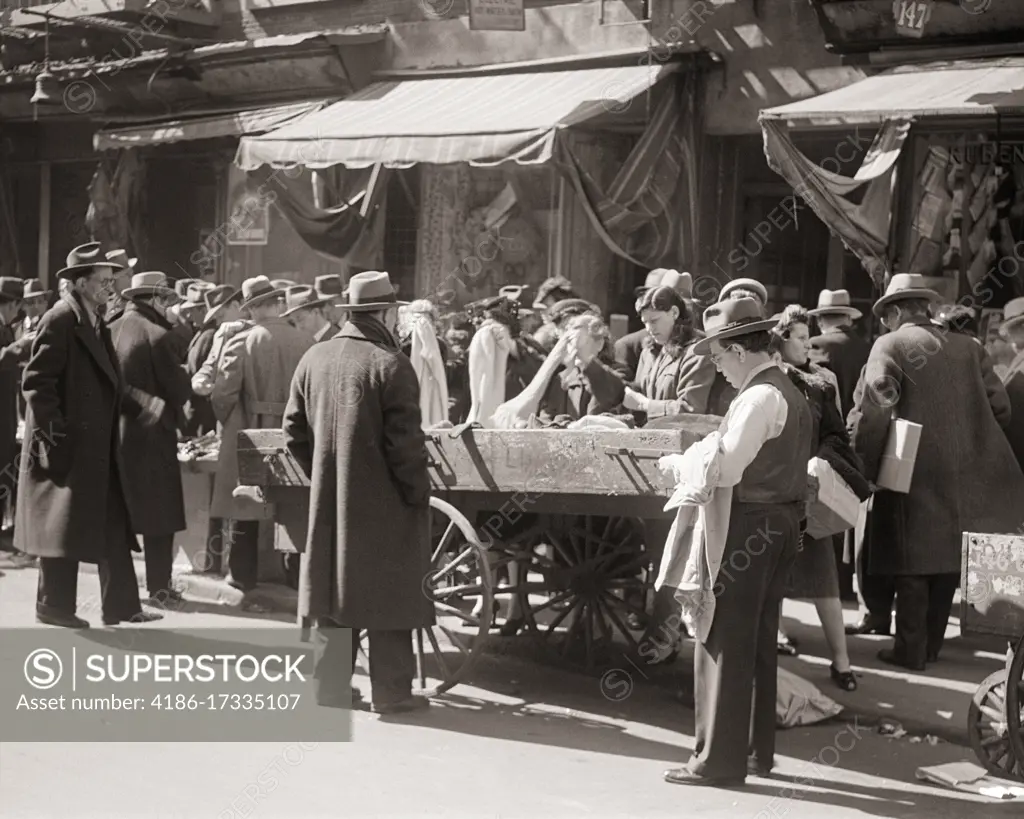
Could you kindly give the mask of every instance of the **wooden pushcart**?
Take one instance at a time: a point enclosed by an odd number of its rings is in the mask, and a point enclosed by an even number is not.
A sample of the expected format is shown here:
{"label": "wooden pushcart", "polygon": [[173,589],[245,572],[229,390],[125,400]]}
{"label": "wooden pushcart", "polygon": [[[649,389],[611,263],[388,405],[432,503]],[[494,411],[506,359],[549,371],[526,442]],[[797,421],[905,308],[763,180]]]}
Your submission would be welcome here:
{"label": "wooden pushcart", "polygon": [[1006,638],[1011,642],[1005,669],[991,674],[979,685],[969,709],[968,728],[971,743],[981,763],[993,774],[1024,781],[1024,612],[1024,536],[965,533],[963,537],[961,631],[965,634],[993,635]]}
{"label": "wooden pushcart", "polygon": [[[652,567],[644,542],[644,519],[667,517],[662,507],[675,486],[658,468],[658,457],[681,452],[719,425],[720,418],[691,415],[673,429],[603,430],[441,430],[428,432],[427,447],[434,494],[432,501],[433,572],[424,580],[424,591],[434,601],[438,624],[418,636],[421,687],[431,694],[447,690],[466,675],[487,640],[500,601],[516,601],[526,634],[562,661],[592,666],[597,662],[636,648],[636,634],[628,622],[631,614],[642,615]],[[247,430],[239,435],[239,483],[259,487],[274,506],[277,549],[301,552],[306,538],[309,481],[288,453],[280,430]],[[423,653],[424,640],[431,646],[430,655]]]}

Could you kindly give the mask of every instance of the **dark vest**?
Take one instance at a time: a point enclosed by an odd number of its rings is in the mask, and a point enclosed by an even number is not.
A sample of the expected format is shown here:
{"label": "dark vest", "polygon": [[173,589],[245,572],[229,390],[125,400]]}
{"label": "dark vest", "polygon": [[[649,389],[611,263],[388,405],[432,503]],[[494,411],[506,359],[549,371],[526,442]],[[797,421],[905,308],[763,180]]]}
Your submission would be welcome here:
{"label": "dark vest", "polygon": [[812,415],[806,399],[785,373],[777,367],[770,367],[755,376],[743,391],[759,384],[769,384],[780,391],[788,406],[787,418],[781,434],[765,443],[753,461],[746,469],[740,482],[734,489],[734,500],[743,503],[778,504],[801,502],[806,499],[808,482],[807,466],[812,454]]}

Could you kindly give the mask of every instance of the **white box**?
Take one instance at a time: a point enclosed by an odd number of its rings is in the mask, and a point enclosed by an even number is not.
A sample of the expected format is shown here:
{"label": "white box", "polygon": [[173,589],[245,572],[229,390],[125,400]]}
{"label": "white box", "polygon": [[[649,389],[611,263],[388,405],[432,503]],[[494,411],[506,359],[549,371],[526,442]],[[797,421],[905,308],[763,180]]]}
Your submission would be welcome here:
{"label": "white box", "polygon": [[807,535],[817,539],[824,538],[844,532],[857,524],[861,503],[854,492],[826,461],[816,457],[808,462],[808,473],[815,478],[818,484],[818,495],[808,512]]}
{"label": "white box", "polygon": [[881,460],[879,472],[876,483],[879,488],[898,493],[908,493],[910,489],[922,431],[922,425],[902,419],[893,419]]}

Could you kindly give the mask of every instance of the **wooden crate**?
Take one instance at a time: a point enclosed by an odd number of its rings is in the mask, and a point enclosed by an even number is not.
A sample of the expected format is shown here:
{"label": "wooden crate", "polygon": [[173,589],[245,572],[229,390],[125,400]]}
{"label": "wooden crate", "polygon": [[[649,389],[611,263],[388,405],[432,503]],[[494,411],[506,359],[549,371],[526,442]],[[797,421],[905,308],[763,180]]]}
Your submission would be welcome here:
{"label": "wooden crate", "polygon": [[1008,535],[1002,534],[963,533],[961,587],[961,629],[963,633],[990,634],[1015,639],[1024,635],[1024,534]]}

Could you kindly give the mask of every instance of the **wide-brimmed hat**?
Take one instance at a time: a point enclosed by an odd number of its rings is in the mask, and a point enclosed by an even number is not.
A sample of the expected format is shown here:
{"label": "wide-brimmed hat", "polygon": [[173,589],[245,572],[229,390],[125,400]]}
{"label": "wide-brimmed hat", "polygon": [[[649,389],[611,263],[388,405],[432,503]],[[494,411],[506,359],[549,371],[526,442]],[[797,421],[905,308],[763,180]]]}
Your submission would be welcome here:
{"label": "wide-brimmed hat", "polygon": [[820,292],[816,309],[808,310],[808,315],[814,316],[829,315],[845,315],[857,320],[862,316],[862,312],[852,306],[849,292],[845,289],[833,290],[824,289]]}
{"label": "wide-brimmed hat", "polygon": [[941,299],[940,294],[927,286],[926,278],[919,274],[902,274],[893,275],[884,295],[876,301],[872,308],[874,315],[880,318],[883,314],[885,307],[895,302],[911,299],[925,299],[933,302]]}
{"label": "wide-brimmed hat", "polygon": [[728,297],[730,293],[738,289],[750,290],[758,295],[763,305],[766,305],[768,301],[768,293],[766,287],[760,282],[754,279],[748,278],[740,278],[731,280],[724,285],[718,297],[719,302],[725,301]]}
{"label": "wide-brimmed hat", "polygon": [[298,283],[294,280],[284,278],[271,280],[271,284],[276,288],[283,291],[290,287],[296,286]]}
{"label": "wide-brimmed hat", "polygon": [[0,277],[0,302],[14,302],[23,300],[24,288],[24,283],[22,279],[11,277]]}
{"label": "wide-brimmed hat", "polygon": [[242,285],[243,309],[250,309],[275,298],[283,298],[283,290],[276,288],[267,276],[261,275],[244,280]]}
{"label": "wide-brimmed hat", "polygon": [[66,266],[57,273],[57,278],[76,278],[89,272],[98,267],[104,267],[116,270],[125,268],[122,264],[110,261],[102,255],[100,242],[91,242],[79,246],[73,249],[66,258]]}
{"label": "wide-brimmed hat", "polygon": [[125,249],[116,249],[106,253],[105,259],[126,269],[132,269],[138,264],[138,257],[129,257]]}
{"label": "wide-brimmed hat", "polygon": [[343,280],[341,275],[335,274],[328,274],[315,277],[313,287],[320,298],[328,300],[332,302],[339,302],[344,296],[345,289]]}
{"label": "wide-brimmed hat", "polygon": [[753,299],[748,297],[719,301],[705,310],[703,316],[703,331],[706,336],[694,345],[694,352],[705,356],[710,350],[710,345],[712,341],[725,339],[759,331],[767,331],[776,326],[777,318],[765,318],[763,306]]}
{"label": "wide-brimmed hat", "polygon": [[557,302],[547,309],[545,319],[553,325],[570,318],[590,313],[601,316],[601,309],[596,305],[583,299],[573,298]]}
{"label": "wide-brimmed hat", "polygon": [[692,291],[693,281],[690,273],[682,272],[672,269],[658,268],[647,274],[644,286],[635,288],[634,295],[637,300],[646,292],[657,287],[669,287],[674,290],[684,299],[692,299]]}
{"label": "wide-brimmed hat", "polygon": [[1010,328],[1024,324],[1024,297],[1019,297],[1009,301],[1004,307],[1003,314],[1003,319],[1000,325],[999,331],[1000,335],[1005,335]]}
{"label": "wide-brimmed hat", "polygon": [[202,296],[206,309],[206,313],[203,320],[204,324],[210,322],[226,306],[234,302],[240,302],[242,298],[242,292],[230,285],[218,285],[203,292]]}
{"label": "wide-brimmed hat", "polygon": [[121,296],[126,299],[131,299],[144,296],[178,296],[176,290],[171,286],[170,281],[165,273],[158,271],[147,271],[132,275],[131,286],[122,291]]}
{"label": "wide-brimmed hat", "polygon": [[48,299],[53,291],[44,289],[41,281],[37,278],[30,278],[23,282],[22,300],[27,300]]}
{"label": "wide-brimmed hat", "polygon": [[351,276],[348,288],[349,297],[346,306],[351,311],[365,311],[378,310],[409,304],[397,300],[396,291],[392,284],[388,273],[380,271],[368,271]]}
{"label": "wide-brimmed hat", "polygon": [[322,298],[317,292],[314,286],[304,285],[297,285],[286,289],[285,293],[286,309],[282,316],[286,317],[292,315],[301,310],[315,308],[332,303],[333,298]]}
{"label": "wide-brimmed hat", "polygon": [[205,308],[203,294],[216,286],[210,282],[198,280],[188,286],[184,298],[184,305],[191,307],[201,307]]}
{"label": "wide-brimmed hat", "polygon": [[192,278],[181,278],[183,279],[178,279],[173,282],[173,287],[178,296],[183,300],[187,299],[187,294],[191,286],[204,283],[200,280]]}

